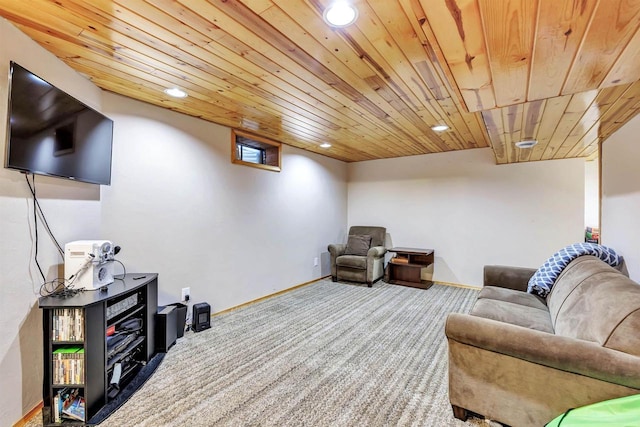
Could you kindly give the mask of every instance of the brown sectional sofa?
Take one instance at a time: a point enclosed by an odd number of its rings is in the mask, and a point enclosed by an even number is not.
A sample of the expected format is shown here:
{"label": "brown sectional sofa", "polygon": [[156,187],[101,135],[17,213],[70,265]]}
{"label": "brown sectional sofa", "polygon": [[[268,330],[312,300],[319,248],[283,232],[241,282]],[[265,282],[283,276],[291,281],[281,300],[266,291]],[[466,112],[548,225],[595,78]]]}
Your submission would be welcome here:
{"label": "brown sectional sofa", "polygon": [[514,427],[541,426],[568,409],[618,397],[640,393],[640,285],[628,278],[623,264],[618,270],[592,256],[581,256],[572,261],[564,270],[545,299],[526,293],[527,284],[535,269],[494,266],[485,266],[484,286],[469,314],[452,313],[448,317],[445,330],[449,348],[449,398],[456,418],[466,419],[469,411]]}

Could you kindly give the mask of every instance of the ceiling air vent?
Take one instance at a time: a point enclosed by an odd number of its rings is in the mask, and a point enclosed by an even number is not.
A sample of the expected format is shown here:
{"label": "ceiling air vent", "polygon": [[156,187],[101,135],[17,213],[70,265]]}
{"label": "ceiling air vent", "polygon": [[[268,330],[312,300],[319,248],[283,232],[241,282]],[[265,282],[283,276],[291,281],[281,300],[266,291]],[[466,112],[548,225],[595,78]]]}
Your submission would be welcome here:
{"label": "ceiling air vent", "polygon": [[516,144],[514,145],[519,148],[531,148],[537,144],[537,140],[525,140],[514,143]]}

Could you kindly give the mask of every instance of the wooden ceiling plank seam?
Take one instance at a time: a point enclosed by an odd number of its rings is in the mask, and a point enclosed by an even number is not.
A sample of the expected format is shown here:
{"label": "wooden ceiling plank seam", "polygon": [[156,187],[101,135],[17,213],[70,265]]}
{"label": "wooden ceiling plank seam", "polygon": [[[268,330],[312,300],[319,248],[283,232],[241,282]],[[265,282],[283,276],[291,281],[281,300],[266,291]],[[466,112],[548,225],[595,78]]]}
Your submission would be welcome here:
{"label": "wooden ceiling plank seam", "polygon": [[608,127],[610,122],[609,117],[613,115],[609,111],[616,103],[624,98],[627,93],[629,97],[636,98],[639,94],[634,94],[634,90],[640,92],[640,83],[634,88],[635,85],[631,84],[606,88],[600,90],[594,102],[598,110],[599,116],[591,128],[586,131],[573,145],[566,156],[569,157],[575,157],[584,150],[584,142],[585,138],[589,138],[590,135],[595,134],[595,136],[591,137],[590,141],[598,137],[604,141],[608,135],[605,135],[604,129]]}
{"label": "wooden ceiling plank seam", "polygon": [[[365,36],[357,24],[348,29],[338,29],[328,30],[326,24],[312,32],[312,36],[321,44],[335,55],[344,63],[350,63],[355,60],[354,55],[366,64],[375,74],[384,79],[391,88],[414,110],[422,108],[427,109],[432,117],[432,123],[436,121],[431,104],[421,102],[420,92],[411,88],[411,80],[404,77],[402,71],[406,71],[408,67],[407,61],[396,60],[378,52]],[[296,8],[289,0],[281,1],[276,2],[284,11],[293,20],[298,20],[300,8]],[[346,45],[347,49],[342,49],[334,40],[339,39]],[[317,9],[313,16],[322,16],[322,9]],[[320,8],[321,6],[311,2],[315,8]],[[394,66],[388,64],[393,60]],[[393,53],[400,50],[396,48]],[[368,43],[364,47],[363,43]]]}
{"label": "wooden ceiling plank seam", "polygon": [[[165,82],[164,86],[159,86],[159,92],[161,92],[161,89],[167,87],[166,83],[170,83],[170,79],[164,78],[164,82]],[[218,99],[210,98],[209,96],[210,102],[218,104],[222,103],[222,101]],[[220,94],[217,90],[214,89],[214,90],[220,98],[225,98],[224,96]],[[32,33],[31,32],[32,37],[42,40],[42,37],[38,37],[38,36]],[[255,100],[253,100],[249,97],[247,96],[250,94],[246,94],[246,99],[251,100],[249,101],[255,102]],[[314,124],[315,123],[307,122],[307,123],[307,124],[312,126],[319,127]],[[190,89],[194,89],[194,88],[188,85],[184,88]],[[274,113],[278,112],[277,113],[279,114],[281,112],[275,111],[273,109],[269,112]],[[154,75],[159,74],[155,72],[153,73],[149,73],[149,75]],[[197,92],[193,90],[193,94],[197,94]],[[231,93],[233,92],[231,91],[226,91],[226,93]],[[48,42],[49,46],[53,46],[50,42],[49,44]],[[236,91],[232,93],[237,93],[239,91]],[[134,65],[131,62],[130,63],[130,65]],[[121,50],[119,53],[123,53]],[[211,91],[211,88],[207,89]],[[45,33],[48,34],[49,32]],[[266,105],[265,108],[267,108]]]}
{"label": "wooden ceiling plank seam", "polygon": [[[308,103],[308,102],[303,95],[303,93],[294,86],[289,84],[286,79],[281,79],[279,84],[286,87],[288,89],[285,92],[295,97],[304,103]],[[321,101],[315,98],[313,99],[317,102],[315,104],[310,106],[320,109],[322,109],[325,113],[331,115],[332,113],[337,120],[342,120],[338,117],[335,117],[335,110],[327,108],[323,109],[318,105]],[[265,74],[270,77],[270,74],[264,72],[264,66],[261,68],[259,64],[254,64],[259,67],[260,72],[253,72],[254,75],[265,80],[268,84],[273,85],[271,81],[263,79]],[[217,54],[215,55],[224,57],[226,53],[236,55],[236,53],[231,50],[227,52],[218,53],[215,51],[212,53]],[[245,55],[237,55],[238,58],[247,59],[243,64],[249,64],[254,65],[252,61],[248,60]],[[222,44],[221,45],[221,40],[227,39],[230,37],[226,36],[227,37],[218,37],[217,43],[223,47],[228,49],[228,47]],[[212,41],[207,41],[205,49],[210,50],[212,47]],[[157,8],[157,1],[146,2]],[[354,122],[346,123],[347,127],[355,124]],[[295,78],[294,75],[289,73],[289,78]],[[275,93],[277,92],[272,89],[269,89],[270,92]],[[281,85],[276,87],[282,89]],[[270,60],[265,58],[265,62]],[[174,4],[179,5],[178,3],[172,2]],[[311,111],[307,107],[306,110]],[[186,13],[186,10],[181,13]],[[190,14],[197,16],[193,13]],[[318,91],[317,93],[323,93]],[[260,54],[261,58],[263,56]],[[201,19],[203,18],[197,17]]]}
{"label": "wooden ceiling plank seam", "polygon": [[[520,136],[520,140],[535,140],[542,120],[542,114],[547,100],[537,100],[524,103],[523,108],[522,122],[521,127],[522,131]],[[532,150],[530,149],[518,149],[518,162],[526,162],[530,161]]]}
{"label": "wooden ceiling plank seam", "polygon": [[535,30],[532,17],[537,16],[537,3],[529,0],[518,0],[520,1],[498,2],[480,1],[480,14],[483,26],[486,45],[496,101],[496,105],[502,107],[525,102],[527,98],[527,89],[529,80],[532,50]]}
{"label": "wooden ceiling plank seam", "polygon": [[[608,0],[598,4],[593,18],[584,37],[583,43],[570,70],[568,79],[562,91],[563,94],[582,92],[591,89],[601,87],[602,83],[620,55],[626,47],[640,24],[640,2],[624,0]],[[633,70],[636,74],[638,70]]]}
{"label": "wooden ceiling plank seam", "polygon": [[640,79],[640,25],[625,48],[620,54],[608,73],[605,77],[600,87],[608,87],[628,83],[632,83]]}
{"label": "wooden ceiling plank seam", "polygon": [[595,0],[594,8],[586,24],[585,28],[581,36],[575,53],[572,57],[572,59],[568,69],[560,91],[560,95],[564,95],[565,89],[568,85],[571,77],[572,71],[578,62],[580,53],[582,49],[586,42],[586,36],[590,29],[596,16],[597,11],[600,5],[600,0]]}
{"label": "wooden ceiling plank seam", "polygon": [[[275,47],[288,52],[294,60],[311,69],[320,76],[327,79],[329,84],[349,97],[352,101],[371,112],[394,129],[404,134],[408,141],[412,141],[419,146],[423,146],[411,137],[411,132],[416,132],[411,123],[407,121],[393,109],[385,110],[379,106],[388,105],[372,90],[353,77],[353,73],[338,62],[336,66],[340,68],[343,75],[348,74],[351,79],[350,83],[346,81],[335,72],[330,70],[323,64],[315,60],[311,55],[288,39],[284,41],[275,37],[268,29],[273,29],[281,34],[279,30],[274,28],[271,23],[258,21],[255,14],[250,9],[246,9],[244,5],[236,0],[212,0],[208,5],[220,8],[230,17],[246,27],[251,28],[253,32]],[[196,1],[192,0],[188,3],[190,7]],[[354,83],[358,88],[350,85]]]}
{"label": "wooden ceiling plank seam", "polygon": [[500,108],[502,122],[502,126],[505,144],[507,159],[509,163],[517,163],[517,149],[514,145],[516,136],[520,131],[519,127],[521,124],[521,118],[519,124],[517,118],[521,113],[517,112],[522,108],[518,108],[523,104],[518,105],[512,105]]}
{"label": "wooden ceiling plank seam", "polygon": [[559,119],[566,109],[571,99],[571,95],[565,95],[547,99],[536,138],[539,142],[531,150],[530,160],[534,161],[543,160],[543,156],[559,123]]}
{"label": "wooden ceiling plank seam", "polygon": [[479,6],[476,0],[453,0],[445,2],[427,2],[427,0],[418,0],[425,14],[429,29],[425,33],[429,38],[429,30],[433,33],[434,39],[431,44],[437,44],[438,48],[442,53],[465,102],[467,109],[472,112],[494,108],[497,104],[493,85],[492,76]]}
{"label": "wooden ceiling plank seam", "polygon": [[[324,125],[327,126],[332,127],[332,126],[331,122],[325,122]],[[298,113],[300,113],[299,111]]]}
{"label": "wooden ceiling plank seam", "polygon": [[[391,46],[387,37],[382,43],[376,44],[370,36],[374,34],[369,31],[365,36],[365,30],[359,27],[365,24],[358,23],[349,29],[336,29],[331,32],[340,36],[357,57],[361,58],[378,76],[382,78],[397,95],[411,108],[415,110],[424,109],[430,117],[427,117],[428,124],[435,124],[439,115],[431,103],[426,102],[422,92],[423,88],[417,88],[413,87],[418,76],[410,65],[409,61],[402,49],[397,45]],[[321,7],[317,2],[311,2],[316,9],[316,14],[321,16],[322,12]],[[294,20],[293,11],[288,8],[288,15]],[[289,0],[277,2],[282,5],[289,5]],[[380,46],[387,48],[384,53],[378,50]],[[323,44],[322,39],[315,35],[316,40]],[[326,38],[329,43],[332,38]],[[375,35],[379,39],[379,33]],[[389,65],[392,61],[394,66]]]}
{"label": "wooden ceiling plank seam", "polygon": [[598,137],[587,143],[584,146],[576,156],[578,158],[585,157],[583,158],[588,158],[595,148],[597,151],[597,147],[601,138]]}
{"label": "wooden ceiling plank seam", "polygon": [[[60,17],[55,14],[44,13],[40,10],[37,11],[38,20],[36,23],[34,20],[33,24],[44,28],[57,29],[65,29],[68,33],[76,36],[80,34],[84,28],[73,24],[65,19]],[[21,1],[19,2],[12,2],[11,9],[0,7],[0,16],[4,17],[8,20],[15,23],[21,23],[22,19],[30,17],[34,12],[33,5],[28,2]]]}
{"label": "wooden ceiling plank seam", "polygon": [[569,72],[581,46],[584,35],[593,17],[599,0],[585,0],[578,2],[571,0],[544,1],[539,2],[536,32],[531,71],[528,89],[528,100],[537,100],[559,96],[568,78]]}
{"label": "wooden ceiling plank seam", "polygon": [[[324,96],[323,90],[311,85],[298,77],[299,73],[291,72],[283,67],[275,74],[279,74],[278,81],[285,85],[290,81],[295,82],[294,89],[296,86],[302,86],[300,89],[305,93],[315,98],[319,104],[318,108],[323,109],[324,112],[330,114],[340,109],[339,105],[343,105],[344,101],[340,103],[330,103],[334,99]],[[180,14],[182,18],[191,20],[196,19],[205,20],[201,16],[177,3],[173,1],[159,0],[147,0],[153,5],[165,10],[174,7],[180,8],[176,12]],[[257,50],[253,51],[246,49],[236,49],[247,54],[241,55],[245,58],[253,58],[252,52],[256,52],[260,59],[264,58],[264,61],[276,61],[274,60],[286,58],[287,57],[270,59],[267,55]],[[232,37],[227,36],[223,37],[218,37],[215,41],[222,46],[234,51],[228,40]],[[234,37],[231,44],[238,43],[245,44]],[[350,120],[356,120],[346,114],[342,114]],[[373,121],[370,121],[372,127],[377,127]],[[269,80],[268,74],[266,79],[275,85],[273,81]],[[299,94],[294,94],[299,98],[304,98]],[[353,126],[354,122],[347,125]],[[208,44],[206,48],[211,48]],[[261,66],[257,62],[256,65]],[[274,62],[273,64],[278,65]]]}
{"label": "wooden ceiling plank seam", "polygon": [[[455,95],[456,105],[462,112],[469,113],[465,101],[454,77],[446,62],[444,55],[437,45],[437,42],[427,21],[426,15],[419,0],[398,0],[415,32],[427,56],[436,69],[436,73],[440,76],[441,81],[448,87],[448,92]],[[488,140],[485,141],[488,147]]]}
{"label": "wooden ceiling plank seam", "polygon": [[555,155],[556,158],[568,158],[574,147],[584,135],[588,134],[594,128],[598,128],[603,113],[600,109],[597,103],[597,96],[584,112],[563,142],[563,143],[558,149]]}
{"label": "wooden ceiling plank seam", "polygon": [[[84,65],[79,63],[77,59],[72,57],[67,62],[73,67],[82,71],[86,72],[90,71],[90,68],[83,69]],[[130,81],[139,81],[136,77],[130,74],[127,74],[127,77],[119,77],[123,82]],[[211,110],[214,106],[209,98],[203,100],[209,105],[208,109]],[[159,91],[164,85],[158,81],[158,86],[154,87],[154,90]],[[238,127],[238,123],[224,123],[233,127]],[[275,138],[281,139],[281,135],[271,135]],[[111,76],[112,78],[117,77],[112,71]],[[296,127],[296,123],[291,123],[290,126]],[[136,83],[137,87],[144,87],[137,83]],[[195,99],[202,101],[197,95]],[[323,141],[322,139],[318,139],[318,143]],[[176,103],[179,105],[184,105],[184,101],[182,104]],[[221,110],[227,112],[230,110]],[[284,123],[285,123],[289,120],[285,120]],[[35,33],[33,36],[36,37]],[[55,49],[52,50],[55,52]],[[218,104],[219,102],[214,103]],[[298,134],[300,133],[298,130]]]}
{"label": "wooden ceiling plank seam", "polygon": [[[361,93],[368,90],[362,83],[356,83],[359,88],[354,87],[340,76],[320,62],[288,38],[284,37],[282,33],[266,21],[262,22],[257,19],[258,17],[248,7],[236,0],[211,0],[208,5],[223,13],[245,27],[250,29],[267,43],[271,44],[282,51],[288,51],[292,59],[307,69],[312,70],[328,84],[333,87],[344,92],[353,102],[367,109],[380,119],[384,120],[390,115],[377,104],[385,104],[380,100],[376,103]],[[340,67],[342,72],[353,76],[352,72],[344,67],[338,62],[335,67]],[[189,6],[195,1],[191,0]],[[272,30],[277,31],[275,35]]]}
{"label": "wooden ceiling plank seam", "polygon": [[481,114],[491,142],[491,147],[494,153],[496,161],[496,164],[504,164],[508,163],[508,159],[501,111],[498,109],[483,110]]}
{"label": "wooden ceiling plank seam", "polygon": [[571,148],[564,158],[571,158],[580,157],[579,153],[583,152],[586,147],[594,141],[601,139],[599,127],[596,125],[583,134],[578,140]]}
{"label": "wooden ceiling plank seam", "polygon": [[572,156],[570,154],[574,148],[584,136],[594,131],[597,135],[597,130],[599,126],[600,116],[600,112],[595,108],[590,108],[579,121],[563,142],[562,146],[557,151],[555,155],[556,158],[568,158]]}
{"label": "wooden ceiling plank seam", "polygon": [[[479,131],[479,121],[477,118],[473,119],[467,109],[457,84],[450,84],[451,82],[455,83],[451,75],[446,75],[442,66],[436,67],[440,61],[435,51],[429,42],[425,32],[430,30],[422,7],[417,0],[400,0],[401,6],[404,10],[405,15],[414,28],[414,33],[420,40],[422,47],[430,61],[425,61],[426,64],[430,64],[434,68],[434,72],[429,71],[433,75],[437,75],[449,94],[456,93],[458,102],[457,103],[449,98],[453,108],[444,108],[446,116],[457,124],[453,126],[456,130],[460,130],[460,119],[464,122],[471,136],[467,137],[469,145],[477,147],[489,147],[489,142],[488,137],[485,132]],[[413,62],[413,66],[417,69],[419,65]],[[411,20],[411,14],[413,14],[415,21]],[[412,5],[406,2],[411,1]],[[420,15],[419,19],[416,14]]]}
{"label": "wooden ceiling plank seam", "polygon": [[422,132],[421,135],[425,136],[433,143],[429,144],[429,149],[433,149],[435,152],[448,151],[456,148],[448,145],[447,144],[443,150],[440,146],[441,142],[447,143],[440,138],[436,136],[433,130],[416,114],[414,110],[407,108],[398,97],[397,94],[386,85],[382,78],[376,76],[371,78],[371,83],[370,84],[372,87],[379,86],[378,93],[391,104],[397,103],[400,104],[396,108],[407,120],[411,122]]}
{"label": "wooden ceiling plank seam", "polygon": [[[286,82],[296,78],[299,83],[307,84],[306,82],[302,82],[297,76],[303,74],[303,69],[301,68],[290,72],[287,70],[287,76],[282,76],[281,81]],[[327,104],[327,98],[319,99],[325,95],[326,88],[320,90],[316,82],[316,86],[308,86],[313,88],[313,96],[317,98],[323,105]],[[275,50],[270,51],[271,56],[276,56],[279,54],[283,56],[274,58],[274,60],[281,60],[278,62],[282,63],[288,61],[296,67],[300,67],[296,62],[291,61],[274,48],[271,48]],[[345,98],[337,101],[332,98],[335,102],[333,105],[328,106],[338,111],[341,108],[335,104],[343,105],[351,101],[344,97]],[[361,113],[359,117],[370,121],[372,127],[377,127],[376,123],[372,120],[363,116]],[[267,56],[267,54],[260,51],[256,50],[260,55]],[[199,16],[194,11],[188,10],[194,15]],[[230,49],[229,45],[220,43],[224,46]],[[163,0],[154,0],[154,4],[157,3]],[[353,107],[346,110],[350,112],[353,111]],[[309,89],[305,89],[307,93],[311,92]],[[321,83],[326,86],[325,82]],[[249,56],[248,54],[243,56]]]}
{"label": "wooden ceiling plank seam", "polygon": [[[312,120],[316,120],[320,119],[323,126],[339,128],[339,125],[336,125],[332,122],[321,117],[316,114],[310,113],[311,109],[307,107],[303,109],[297,106],[296,103],[289,103],[284,100],[280,101],[281,97],[278,93],[277,89],[270,87],[266,90],[254,83],[246,82],[237,80],[233,77],[228,79],[234,81],[238,88],[243,88],[249,92],[257,92],[254,94],[264,99],[268,99],[277,104],[282,108],[287,109],[293,109],[294,113],[304,116]],[[231,70],[231,76],[237,76],[239,69]],[[254,78],[258,79],[258,75],[252,74]],[[193,52],[187,52],[189,55],[193,54]],[[136,13],[136,11],[131,12]]]}
{"label": "wooden ceiling plank seam", "polygon": [[[360,31],[342,31],[342,33],[354,34],[353,38],[360,38],[360,42],[355,41],[360,51],[366,53],[367,49],[363,49],[359,47],[362,43],[368,42],[372,51],[378,53],[377,63],[394,62],[393,70],[402,70],[407,77],[403,77],[403,73],[398,73],[400,78],[416,98],[416,102],[424,106],[431,112],[433,122],[428,124],[432,126],[445,119],[445,114],[438,103],[432,103],[431,100],[443,98],[445,92],[450,96],[447,89],[434,73],[430,73],[430,77],[425,78],[411,58],[417,58],[421,61],[426,61],[428,58],[424,49],[420,43],[407,17],[397,3],[382,1],[370,0],[370,5],[365,11],[372,22],[376,18],[375,25],[365,25],[367,21],[357,26]],[[391,26],[387,17],[386,22],[382,17],[394,16],[395,26]],[[415,87],[416,79],[421,79],[422,83]],[[392,68],[387,65],[385,73]],[[382,8],[386,9],[381,13],[377,12]],[[402,39],[403,43],[398,43],[398,38]],[[395,6],[399,6],[392,10],[387,10]],[[396,28],[403,24],[403,29]],[[424,94],[424,87],[429,92]],[[408,31],[410,33],[409,37],[405,36]],[[407,19],[399,19],[400,15]],[[363,34],[358,37],[359,32]]]}
{"label": "wooden ceiling plank seam", "polygon": [[[623,118],[633,114],[633,108],[636,102],[635,100],[628,100],[625,102],[621,102],[619,106],[616,106],[613,112],[615,113],[614,118]],[[601,124],[600,131],[600,136],[604,139],[608,138],[611,134],[615,132],[623,123],[614,119],[612,120],[608,120]]]}
{"label": "wooden ceiling plank seam", "polygon": [[555,159],[560,149],[573,129],[580,124],[580,121],[588,110],[595,100],[598,92],[597,90],[593,90],[571,95],[571,99],[566,109],[561,117],[557,126],[551,138],[551,142],[545,151],[543,158]]}
{"label": "wooden ceiling plank seam", "polygon": [[[393,40],[396,47],[403,52],[415,75],[421,76],[431,95],[429,105],[435,97],[438,101],[433,107],[442,107],[436,113],[442,122],[447,124],[458,132],[462,134],[463,139],[457,143],[466,149],[476,145],[474,137],[452,99],[450,88],[438,73],[436,69],[430,70],[434,66],[428,60],[424,46],[420,42],[417,34],[409,22],[410,18],[400,4],[384,0],[375,0],[370,2],[371,6],[371,12],[377,16],[378,20]],[[402,31],[390,25],[389,16],[394,16],[394,24],[398,21],[398,14],[407,18],[400,21],[405,24]],[[427,68],[421,73],[419,64],[408,57],[420,58]],[[473,141],[475,144],[467,144],[466,141]],[[411,45],[411,54],[407,51]],[[406,36],[410,31],[411,37]],[[389,43],[384,43],[383,46]]]}
{"label": "wooden ceiling plank seam", "polygon": [[[308,127],[300,127],[298,124],[284,120],[280,123],[283,128],[293,129],[290,133],[301,136],[305,134],[309,137],[313,136],[316,141],[321,141],[321,137],[309,131]],[[127,79],[123,79],[112,74],[113,75],[108,76],[112,79],[121,81],[121,86],[124,86],[128,82],[132,82],[139,87],[146,87],[150,90],[157,90],[163,86],[159,85],[150,86],[151,82],[148,80],[141,81],[138,79],[131,78]],[[209,99],[203,99],[200,97],[190,97],[188,102],[195,102],[199,101],[208,105],[210,110],[214,109]],[[232,110],[225,110],[222,106],[218,109],[225,112],[232,112],[237,114],[238,113]],[[77,69],[87,72],[87,68],[83,70],[83,66],[75,64]],[[232,127],[237,128],[238,126],[238,122],[232,123]],[[175,102],[179,105],[185,105],[188,101],[183,101],[183,103]],[[283,135],[272,135],[280,140]],[[245,112],[241,114],[246,114],[248,118],[252,117]],[[264,110],[260,112],[264,115]],[[98,80],[97,77],[92,80]],[[75,61],[71,60],[72,64]]]}
{"label": "wooden ceiling plank seam", "polygon": [[[406,111],[400,111],[381,96],[377,104],[382,106],[389,105],[390,109],[383,109],[393,120],[406,127],[410,135],[423,128],[423,124],[422,120],[415,120],[413,109],[410,114]],[[280,32],[283,25],[293,26],[299,24],[293,20],[283,11],[277,8],[270,8],[265,11],[261,17]],[[379,90],[375,86],[367,85],[370,87],[364,88],[363,96],[371,99],[379,97]],[[308,41],[313,44],[321,46],[323,45],[307,31],[306,32]],[[424,149],[424,145],[415,139],[415,136],[411,136],[414,142],[418,142],[415,148]],[[374,73],[369,77],[372,78],[376,76],[374,71],[369,68],[370,73]],[[307,44],[307,47],[302,47],[305,51],[312,50]],[[396,96],[400,104],[404,104],[403,100]],[[361,75],[362,81],[366,82],[368,79]],[[344,64],[336,57],[337,64]],[[411,126],[415,126],[415,130],[411,132]],[[386,86],[386,82],[383,82],[382,86]],[[376,83],[380,86],[380,80]],[[271,13],[265,17],[266,13]],[[330,51],[328,55],[333,55]],[[351,74],[351,69],[347,68]],[[279,21],[281,25],[277,25]],[[301,41],[296,42],[301,44]],[[390,90],[389,93],[394,92]]]}
{"label": "wooden ceiling plank seam", "polygon": [[[432,71],[433,64],[425,60],[418,63],[414,61],[409,61],[418,75],[420,75],[432,94],[432,98],[428,102],[433,103],[434,90],[430,86],[428,82],[437,79],[438,91],[441,95],[435,97],[438,101],[437,105],[439,110],[436,114],[440,117],[441,122],[448,125],[463,135],[463,139],[461,142],[466,148],[465,140],[475,142],[475,138],[464,119],[458,107],[453,101],[450,87],[434,67]],[[389,32],[398,46],[400,46],[399,35]],[[379,2],[379,1],[375,4],[389,4],[385,1]],[[420,50],[424,52],[424,46],[420,46]],[[413,34],[417,36],[414,30]]]}
{"label": "wooden ceiling plank seam", "polygon": [[484,141],[482,142],[484,143],[476,148],[485,148],[490,147],[490,139],[481,114],[480,112],[468,113],[467,114],[474,123],[470,128],[474,129],[481,134],[482,134],[482,138],[476,138],[476,140]]}

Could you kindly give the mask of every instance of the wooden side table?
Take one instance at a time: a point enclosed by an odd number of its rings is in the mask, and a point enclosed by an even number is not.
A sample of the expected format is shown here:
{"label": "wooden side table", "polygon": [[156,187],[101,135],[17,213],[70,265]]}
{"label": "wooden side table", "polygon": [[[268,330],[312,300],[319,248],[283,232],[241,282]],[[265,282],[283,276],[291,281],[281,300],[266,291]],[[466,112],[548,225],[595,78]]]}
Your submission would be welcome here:
{"label": "wooden side table", "polygon": [[422,280],[422,273],[423,269],[434,263],[434,249],[429,249],[398,247],[394,247],[387,251],[396,253],[395,257],[391,258],[387,266],[385,277],[385,281],[389,283],[419,288],[423,289],[427,289],[433,285],[433,281],[429,280]]}

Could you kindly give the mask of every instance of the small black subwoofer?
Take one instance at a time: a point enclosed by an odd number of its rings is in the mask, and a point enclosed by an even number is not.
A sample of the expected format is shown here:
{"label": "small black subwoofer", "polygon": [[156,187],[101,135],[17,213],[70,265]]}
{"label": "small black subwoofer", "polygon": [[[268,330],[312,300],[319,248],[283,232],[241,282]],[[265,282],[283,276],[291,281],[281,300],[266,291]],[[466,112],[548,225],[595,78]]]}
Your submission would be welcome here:
{"label": "small black subwoofer", "polygon": [[193,331],[198,332],[211,327],[211,309],[209,304],[205,303],[198,303],[193,305],[193,317],[192,315],[193,323]]}

